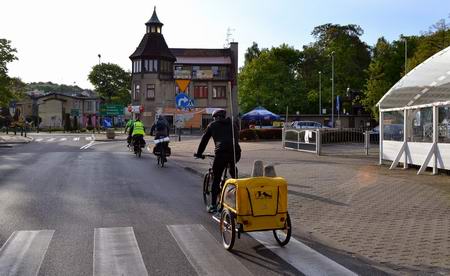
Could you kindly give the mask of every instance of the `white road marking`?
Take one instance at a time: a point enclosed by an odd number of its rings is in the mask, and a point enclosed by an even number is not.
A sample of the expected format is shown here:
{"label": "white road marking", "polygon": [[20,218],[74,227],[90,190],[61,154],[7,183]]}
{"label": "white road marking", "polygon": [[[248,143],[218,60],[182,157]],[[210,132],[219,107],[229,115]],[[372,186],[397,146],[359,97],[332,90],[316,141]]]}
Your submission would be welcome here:
{"label": "white road marking", "polygon": [[88,141],[90,141],[94,138],[90,136],[84,138]]}
{"label": "white road marking", "polygon": [[0,275],[8,275],[12,276],[15,275],[37,275],[55,230],[42,230],[40,231],[17,231],[12,234],[0,250]]}
{"label": "white road marking", "polygon": [[59,141],[66,141],[68,139],[64,137],[59,139],[61,140]]}
{"label": "white road marking", "polygon": [[440,77],[439,76],[438,81],[441,81],[445,79],[447,77],[444,75]]}
{"label": "white road marking", "polygon": [[73,141],[79,141],[81,139],[79,137],[75,137],[74,136]]}
{"label": "white road marking", "polygon": [[192,225],[171,225],[167,226],[170,232],[176,241],[186,257],[199,275],[252,275],[245,266],[241,263],[229,252],[225,250],[222,246],[202,225],[196,224]]}
{"label": "white road marking", "polygon": [[79,148],[82,150],[84,150],[92,146],[93,146],[95,141],[92,141],[87,144]]}
{"label": "white road marking", "polygon": [[116,228],[95,228],[94,233],[94,244],[93,267],[93,276],[108,275],[108,276],[121,275],[137,276],[148,275],[147,270],[143,261],[142,256],[135,237],[134,232],[132,227],[118,227]]}
{"label": "white road marking", "polygon": [[57,138],[50,138],[46,141],[49,142],[51,142],[55,140]]}
{"label": "white road marking", "polygon": [[267,231],[265,232],[253,232],[248,234],[267,248],[301,272],[306,275],[325,275],[334,276],[332,275],[340,276],[345,275],[354,276],[358,275],[330,259],[324,256],[302,243],[293,238],[290,241],[285,247],[273,246],[277,244],[274,238],[272,231]]}
{"label": "white road marking", "polygon": [[37,142],[40,142],[44,139],[42,138],[38,138],[34,140]]}

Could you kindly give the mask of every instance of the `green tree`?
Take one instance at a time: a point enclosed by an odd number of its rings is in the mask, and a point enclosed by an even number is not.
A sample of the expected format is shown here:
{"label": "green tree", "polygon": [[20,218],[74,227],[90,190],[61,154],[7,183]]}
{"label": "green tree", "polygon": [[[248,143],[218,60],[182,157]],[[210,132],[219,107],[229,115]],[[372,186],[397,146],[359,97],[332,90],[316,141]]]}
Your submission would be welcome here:
{"label": "green tree", "polygon": [[130,89],[131,85],[131,74],[122,69],[119,65],[114,64],[110,63],[103,63],[94,66],[88,76],[89,81],[92,83],[99,95],[107,99],[108,103],[114,103],[121,104],[125,107],[131,100],[131,93]]}
{"label": "green tree", "polygon": [[11,100],[17,99],[20,95],[21,90],[22,86],[22,82],[17,78],[10,78],[8,75],[8,71],[7,64],[18,59],[15,55],[16,49],[11,47],[11,41],[4,39],[0,39],[0,107],[7,107]]}
{"label": "green tree", "polygon": [[298,77],[297,70],[299,58],[299,51],[285,44],[270,49],[263,49],[258,56],[247,62],[242,69],[239,75],[239,90],[240,104],[243,111],[246,112],[257,106],[261,105],[276,113],[283,113],[287,106],[298,106],[302,99],[298,94]]}
{"label": "green tree", "polygon": [[254,59],[258,57],[260,55],[261,51],[259,48],[257,43],[255,42],[254,41],[251,47],[247,48],[247,52],[245,54],[245,64],[249,63],[250,62]]}

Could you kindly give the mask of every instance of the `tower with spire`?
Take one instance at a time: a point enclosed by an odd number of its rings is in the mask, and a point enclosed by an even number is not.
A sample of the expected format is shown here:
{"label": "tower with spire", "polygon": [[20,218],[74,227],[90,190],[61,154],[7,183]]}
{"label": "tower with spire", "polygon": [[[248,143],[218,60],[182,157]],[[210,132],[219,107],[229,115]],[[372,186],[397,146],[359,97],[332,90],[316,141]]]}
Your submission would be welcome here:
{"label": "tower with spire", "polygon": [[166,42],[162,33],[163,24],[158,18],[155,7],[151,18],[145,23],[146,31],[138,46],[129,58],[132,60],[132,101],[133,105],[143,105],[145,111],[144,118],[144,123],[152,124],[153,120],[158,108],[166,105],[168,101],[174,101],[173,97],[168,98],[165,92],[169,90],[174,91],[173,74],[173,64],[176,60],[175,56],[171,52]]}

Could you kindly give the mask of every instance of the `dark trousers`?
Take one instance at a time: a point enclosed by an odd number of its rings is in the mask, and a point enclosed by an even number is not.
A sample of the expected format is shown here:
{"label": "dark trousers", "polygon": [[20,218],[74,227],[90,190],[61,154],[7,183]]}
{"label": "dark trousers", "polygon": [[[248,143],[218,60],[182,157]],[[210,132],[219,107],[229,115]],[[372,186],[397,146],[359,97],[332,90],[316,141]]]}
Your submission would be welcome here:
{"label": "dark trousers", "polygon": [[[211,189],[212,193],[211,199],[211,203],[216,206],[217,202],[217,198],[219,194],[220,190],[221,179],[223,175],[225,168],[228,167],[228,171],[233,179],[237,177],[236,173],[236,169],[234,161],[233,155],[223,154],[217,154],[217,152],[213,162],[213,181]],[[236,152],[236,164],[240,159],[240,152]]]}
{"label": "dark trousers", "polygon": [[133,144],[135,149],[140,146],[140,147],[144,147],[145,145],[145,140],[143,139],[143,135],[138,134],[133,136]]}

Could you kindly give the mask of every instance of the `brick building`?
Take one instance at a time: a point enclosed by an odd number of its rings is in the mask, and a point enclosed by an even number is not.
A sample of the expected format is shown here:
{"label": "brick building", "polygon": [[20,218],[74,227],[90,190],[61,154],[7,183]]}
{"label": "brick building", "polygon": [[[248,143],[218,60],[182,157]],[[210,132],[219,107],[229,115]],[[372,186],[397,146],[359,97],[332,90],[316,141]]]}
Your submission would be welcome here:
{"label": "brick building", "polygon": [[[163,24],[159,21],[155,9],[151,18],[146,24],[146,32],[139,45],[130,57],[132,64],[132,105],[144,105],[144,111],[142,115],[142,120],[147,127],[153,123],[156,114],[163,114],[172,125],[175,121],[185,121],[181,125],[185,127],[204,128],[210,120],[212,111],[217,108],[225,108],[231,115],[231,102],[232,100],[234,114],[238,115],[237,86],[238,54],[238,43],[231,42],[229,48],[215,49],[201,49],[169,48],[162,33]],[[183,90],[179,85],[182,81],[187,87],[184,91],[194,102],[194,107],[190,110],[180,110],[176,108],[175,96]]]}

